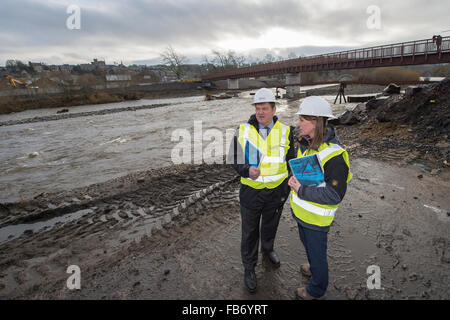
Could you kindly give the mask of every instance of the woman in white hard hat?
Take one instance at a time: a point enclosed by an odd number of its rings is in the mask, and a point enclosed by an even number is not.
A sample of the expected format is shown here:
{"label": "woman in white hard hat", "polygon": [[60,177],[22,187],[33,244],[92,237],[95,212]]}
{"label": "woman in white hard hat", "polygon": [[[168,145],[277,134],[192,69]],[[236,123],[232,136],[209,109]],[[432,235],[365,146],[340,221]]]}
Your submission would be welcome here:
{"label": "woman in white hard hat", "polygon": [[336,211],[346,192],[347,184],[352,176],[349,163],[348,154],[341,146],[333,126],[327,123],[327,119],[333,117],[331,106],[327,101],[319,97],[312,96],[306,98],[301,104],[298,112],[299,118],[298,125],[300,129],[299,147],[296,157],[302,157],[317,154],[324,172],[324,182],[318,186],[311,186],[301,185],[294,175],[287,181],[291,189],[290,203],[293,216],[298,225],[300,238],[305,248],[307,254],[308,264],[301,265],[300,270],[306,276],[311,277],[308,286],[295,290],[298,298],[310,300],[322,298],[327,290],[328,284],[327,235]]}

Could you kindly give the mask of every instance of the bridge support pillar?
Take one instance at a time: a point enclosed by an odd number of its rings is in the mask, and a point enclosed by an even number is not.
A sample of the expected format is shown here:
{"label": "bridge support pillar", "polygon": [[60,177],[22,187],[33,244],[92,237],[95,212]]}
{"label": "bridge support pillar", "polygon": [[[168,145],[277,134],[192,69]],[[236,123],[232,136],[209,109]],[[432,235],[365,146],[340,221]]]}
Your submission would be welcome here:
{"label": "bridge support pillar", "polygon": [[227,79],[227,85],[228,89],[239,89],[239,79]]}
{"label": "bridge support pillar", "polygon": [[[299,73],[295,73],[293,74],[286,74],[286,86],[287,84],[286,88],[286,97],[290,99],[295,99],[300,97],[300,90],[301,74]],[[290,85],[293,84],[297,84],[293,86]]]}

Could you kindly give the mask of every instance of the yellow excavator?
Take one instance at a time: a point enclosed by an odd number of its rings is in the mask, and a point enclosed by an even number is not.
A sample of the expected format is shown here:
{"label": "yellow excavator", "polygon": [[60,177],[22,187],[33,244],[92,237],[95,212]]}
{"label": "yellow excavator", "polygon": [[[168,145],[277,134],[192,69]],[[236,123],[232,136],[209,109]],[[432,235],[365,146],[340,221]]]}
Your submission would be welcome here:
{"label": "yellow excavator", "polygon": [[8,82],[14,87],[17,88],[18,86],[25,87],[29,87],[25,80],[19,78],[15,78],[9,75],[6,77],[8,78]]}

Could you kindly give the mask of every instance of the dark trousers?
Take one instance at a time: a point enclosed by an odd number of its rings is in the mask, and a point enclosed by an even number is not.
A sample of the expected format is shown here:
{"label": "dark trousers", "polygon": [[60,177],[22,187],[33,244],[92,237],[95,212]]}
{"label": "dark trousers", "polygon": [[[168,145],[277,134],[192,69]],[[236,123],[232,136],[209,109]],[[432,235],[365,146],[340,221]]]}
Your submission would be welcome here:
{"label": "dark trousers", "polygon": [[248,269],[252,269],[256,266],[258,258],[258,253],[259,241],[261,237],[261,250],[264,254],[273,251],[274,242],[282,210],[280,206],[275,207],[266,205],[258,209],[251,209],[241,206],[242,231],[241,254],[244,268]]}
{"label": "dark trousers", "polygon": [[266,253],[273,251],[276,234],[283,207],[289,193],[290,189],[287,183],[287,178],[279,186],[273,189],[263,188],[265,189],[254,189],[248,186],[242,184],[240,191],[241,218],[242,226],[241,253],[244,268],[248,269],[252,269],[256,266],[258,257],[259,242],[261,238],[261,252]]}
{"label": "dark trousers", "polygon": [[328,273],[327,250],[327,232],[319,231],[307,228],[298,223],[298,226],[300,238],[305,248],[312,275],[309,283],[306,289],[310,295],[316,298],[322,297],[326,292],[328,285]]}

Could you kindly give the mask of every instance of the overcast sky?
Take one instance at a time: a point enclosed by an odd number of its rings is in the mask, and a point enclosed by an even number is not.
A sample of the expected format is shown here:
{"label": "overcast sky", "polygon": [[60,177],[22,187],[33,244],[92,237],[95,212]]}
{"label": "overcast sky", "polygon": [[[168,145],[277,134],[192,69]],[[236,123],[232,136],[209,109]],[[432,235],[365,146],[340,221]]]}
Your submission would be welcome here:
{"label": "overcast sky", "polygon": [[[88,63],[94,58],[104,59],[108,65],[122,60],[124,64],[141,63],[154,64],[160,61],[160,53],[169,45],[188,58],[188,62],[199,63],[203,55],[210,55],[213,49],[224,51],[232,50],[242,55],[261,58],[268,52],[286,57],[290,53],[310,55],[347,49],[429,38],[438,33],[450,36],[450,32],[441,33],[450,29],[450,2],[434,0],[368,0],[349,1],[333,0],[321,1],[315,0],[122,0],[1,0],[0,5],[0,65],[5,65],[6,59],[15,59],[52,64],[68,64]],[[76,5],[80,10],[79,29],[68,29],[67,22],[76,27],[75,11],[67,12],[70,5]],[[377,25],[377,8],[379,8],[380,25]]]}

